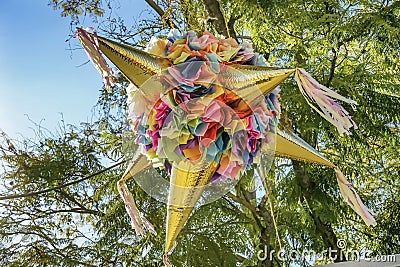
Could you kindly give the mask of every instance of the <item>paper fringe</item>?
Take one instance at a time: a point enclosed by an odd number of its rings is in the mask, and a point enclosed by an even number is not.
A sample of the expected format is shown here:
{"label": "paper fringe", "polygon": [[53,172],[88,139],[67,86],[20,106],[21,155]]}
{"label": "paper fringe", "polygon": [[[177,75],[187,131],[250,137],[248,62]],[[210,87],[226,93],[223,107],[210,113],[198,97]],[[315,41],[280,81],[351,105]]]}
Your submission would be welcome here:
{"label": "paper fringe", "polygon": [[[109,93],[111,87],[116,85],[115,81],[116,75],[114,71],[109,67],[100,50],[99,46],[96,31],[91,27],[85,28],[87,29],[77,28],[74,37],[77,37],[85,51],[90,60],[101,75],[106,88]],[[92,30],[94,34],[89,34],[87,30]]]}
{"label": "paper fringe", "polygon": [[368,226],[375,226],[376,222],[370,211],[362,202],[360,198],[353,187],[352,186],[347,180],[341,171],[337,168],[335,168],[336,175],[337,179],[342,195],[345,200],[352,208],[357,214],[361,216],[361,217]]}
{"label": "paper fringe", "polygon": [[[350,134],[350,128],[353,127],[356,129],[358,128],[355,122],[351,118],[349,114],[342,106],[335,102],[332,98],[337,99],[355,106],[357,103],[350,99],[344,97],[340,95],[326,87],[320,84],[303,69],[299,68],[296,71],[295,77],[298,85],[301,92],[304,96],[309,105],[315,110],[324,118],[335,126],[338,130],[341,136],[343,133]],[[315,107],[313,103],[317,104],[319,108]]]}
{"label": "paper fringe", "polygon": [[118,191],[122,198],[124,202],[126,210],[131,220],[132,227],[133,227],[137,235],[143,236],[144,234],[143,228],[145,228],[155,235],[157,235],[153,225],[141,214],[136,205],[132,194],[127,187],[126,183],[124,181],[120,181],[117,183],[117,187]]}
{"label": "paper fringe", "polygon": [[173,265],[169,262],[168,257],[168,253],[165,253],[163,256],[163,262],[166,267],[172,267]]}
{"label": "paper fringe", "polygon": [[165,252],[163,256],[163,262],[166,267],[171,267],[173,266],[170,262],[168,258],[168,255],[172,254],[173,251],[177,245],[177,242],[175,241],[171,249],[170,250]]}

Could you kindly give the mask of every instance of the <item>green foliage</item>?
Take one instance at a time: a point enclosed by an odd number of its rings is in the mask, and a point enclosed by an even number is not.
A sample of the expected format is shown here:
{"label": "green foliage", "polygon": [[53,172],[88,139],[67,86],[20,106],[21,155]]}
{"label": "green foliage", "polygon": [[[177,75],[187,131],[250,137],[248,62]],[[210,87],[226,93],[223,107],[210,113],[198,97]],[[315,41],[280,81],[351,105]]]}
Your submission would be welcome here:
{"label": "green foliage", "polygon": [[75,24],[79,24],[79,16],[85,15],[83,16],[89,15],[93,18],[96,19],[97,16],[103,16],[104,12],[103,5],[105,4],[110,8],[110,1],[94,0],[49,0],[49,5],[55,10],[61,10],[61,16],[66,17],[70,17],[71,21]]}

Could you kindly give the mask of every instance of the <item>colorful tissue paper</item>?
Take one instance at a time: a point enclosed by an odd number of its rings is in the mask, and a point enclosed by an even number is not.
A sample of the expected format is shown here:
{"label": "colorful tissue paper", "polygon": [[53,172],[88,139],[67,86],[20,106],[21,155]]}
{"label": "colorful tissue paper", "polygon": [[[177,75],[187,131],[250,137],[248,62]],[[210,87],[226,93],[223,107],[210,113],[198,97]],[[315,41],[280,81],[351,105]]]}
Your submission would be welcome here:
{"label": "colorful tissue paper", "polygon": [[148,158],[162,162],[168,171],[174,160],[184,159],[193,160],[213,160],[218,166],[212,180],[224,179],[228,178],[235,179],[244,171],[250,169],[256,157],[260,155],[262,144],[266,142],[268,133],[272,131],[277,124],[280,112],[278,90],[273,91],[265,97],[265,101],[253,109],[239,96],[233,91],[222,86],[218,82],[218,74],[231,64],[254,65],[265,66],[265,60],[246,43],[238,44],[233,38],[223,39],[218,39],[207,31],[199,38],[194,31],[182,32],[173,29],[165,40],[152,38],[146,50],[156,56],[170,59],[171,65],[160,78],[165,89],[153,106],[145,106],[146,101],[145,96],[133,97],[128,100],[131,123],[138,135],[136,142],[144,147]]}

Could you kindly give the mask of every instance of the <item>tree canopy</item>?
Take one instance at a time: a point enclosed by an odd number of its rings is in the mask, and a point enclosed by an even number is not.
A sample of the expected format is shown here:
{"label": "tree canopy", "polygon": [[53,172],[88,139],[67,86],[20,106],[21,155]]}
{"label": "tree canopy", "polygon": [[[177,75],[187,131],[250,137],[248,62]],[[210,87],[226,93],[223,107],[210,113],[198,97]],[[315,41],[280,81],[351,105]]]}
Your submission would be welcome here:
{"label": "tree canopy", "polygon": [[[400,143],[400,2],[383,0],[343,1],[326,0],[304,1],[172,0],[144,0],[150,6],[145,17],[128,20],[112,16],[117,3],[110,0],[50,0],[49,5],[76,26],[88,15],[101,34],[124,43],[143,48],[152,35],[165,35],[171,27],[199,32],[207,31],[252,43],[254,48],[265,57],[272,67],[304,67],[321,83],[358,102],[356,109],[347,106],[359,127],[349,136],[342,136],[307,106],[291,79],[281,86],[282,126],[296,133],[341,168],[357,189],[364,202],[376,215],[377,227],[367,227],[342,200],[332,170],[324,167],[290,160],[276,159],[267,177],[267,191],[254,190],[254,168],[248,172],[234,188],[235,194],[230,193],[219,200],[197,208],[178,238],[178,244],[170,260],[176,266],[280,266],[286,263],[296,263],[302,266],[328,262],[302,259],[282,259],[277,256],[263,260],[257,258],[259,249],[312,250],[319,252],[329,248],[339,249],[338,240],[346,240],[346,249],[370,250],[376,255],[400,254],[400,165],[398,148]],[[124,155],[128,149],[124,140],[130,133],[126,117],[126,93],[123,88],[108,92],[103,89],[94,110],[95,122],[72,126],[61,124],[57,133],[37,131],[37,140],[14,140],[5,133],[0,135],[1,188],[0,205],[0,264],[8,266],[161,266],[165,228],[165,205],[154,200],[132,181],[128,184],[138,202],[138,206],[154,224],[159,235],[140,238],[135,235],[116,188],[116,182],[121,176],[126,166]],[[122,88],[128,82],[121,78]]]}

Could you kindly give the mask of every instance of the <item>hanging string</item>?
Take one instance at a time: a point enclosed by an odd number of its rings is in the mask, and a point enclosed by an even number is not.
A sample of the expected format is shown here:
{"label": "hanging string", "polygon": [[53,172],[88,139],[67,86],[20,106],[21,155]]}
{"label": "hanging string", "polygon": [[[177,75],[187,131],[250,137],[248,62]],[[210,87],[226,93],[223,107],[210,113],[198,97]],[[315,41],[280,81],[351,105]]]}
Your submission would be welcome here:
{"label": "hanging string", "polygon": [[278,242],[280,251],[282,248],[282,246],[280,238],[278,231],[277,225],[273,209],[271,197],[270,199],[269,195],[270,197],[270,193],[269,191],[267,186],[266,189],[268,195],[268,199],[270,206],[271,215],[272,217],[275,230],[276,235]]}
{"label": "hanging string", "polygon": [[279,234],[275,217],[273,209],[272,201],[270,197],[271,196],[270,194],[266,180],[266,176],[264,163],[261,159],[259,167],[257,168],[257,172],[262,182],[264,188],[268,197],[268,200],[270,208],[271,216],[273,220],[273,223],[275,231],[276,236],[278,241],[280,251],[282,248],[282,246]]}

